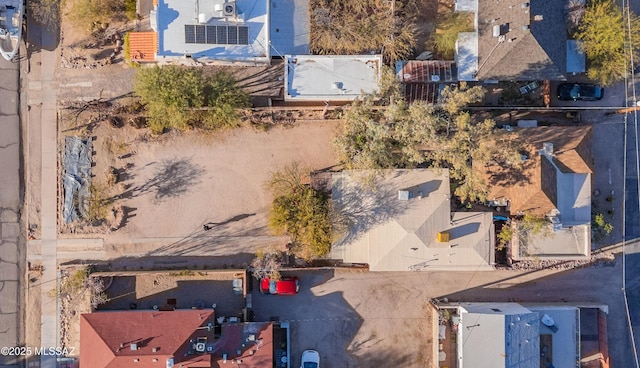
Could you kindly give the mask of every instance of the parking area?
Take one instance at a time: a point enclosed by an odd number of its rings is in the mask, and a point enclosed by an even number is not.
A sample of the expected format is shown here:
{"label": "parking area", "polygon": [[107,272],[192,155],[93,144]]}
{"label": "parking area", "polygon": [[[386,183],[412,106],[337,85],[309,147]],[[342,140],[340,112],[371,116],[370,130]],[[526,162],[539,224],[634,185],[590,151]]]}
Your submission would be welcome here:
{"label": "parking area", "polygon": [[425,306],[426,300],[416,291],[398,284],[386,276],[348,270],[316,270],[296,272],[283,272],[283,275],[295,275],[300,278],[301,286],[299,294],[292,296],[261,295],[255,279],[253,290],[253,304],[256,320],[270,320],[289,321],[291,328],[291,367],[299,367],[302,351],[309,349],[317,350],[320,354],[322,367],[346,368],[351,367],[379,367],[393,365],[399,367],[426,366],[431,360],[432,336],[429,310]]}

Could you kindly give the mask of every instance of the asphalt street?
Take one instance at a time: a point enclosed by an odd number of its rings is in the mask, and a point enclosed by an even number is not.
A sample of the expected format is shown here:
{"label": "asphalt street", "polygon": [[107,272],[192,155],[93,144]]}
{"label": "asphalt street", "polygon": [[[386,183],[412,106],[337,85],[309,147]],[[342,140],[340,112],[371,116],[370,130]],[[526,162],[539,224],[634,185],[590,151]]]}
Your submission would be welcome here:
{"label": "asphalt street", "polygon": [[[0,58],[0,346],[16,346],[21,342],[22,330],[20,307],[21,295],[21,276],[24,272],[21,252],[24,242],[19,220],[21,206],[20,159],[20,145],[19,92],[19,64],[10,62]],[[0,356],[0,367],[12,367],[18,363],[15,357]]]}

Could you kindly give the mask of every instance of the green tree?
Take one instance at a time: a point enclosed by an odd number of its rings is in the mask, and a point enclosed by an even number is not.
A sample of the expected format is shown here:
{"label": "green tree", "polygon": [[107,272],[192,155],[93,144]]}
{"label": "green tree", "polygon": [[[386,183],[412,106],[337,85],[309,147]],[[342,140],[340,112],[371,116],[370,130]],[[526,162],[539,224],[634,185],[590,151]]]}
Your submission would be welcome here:
{"label": "green tree", "polygon": [[520,161],[511,159],[516,156],[518,146],[511,144],[502,144],[508,142],[504,131],[495,129],[495,123],[491,120],[475,121],[468,112],[462,111],[466,105],[483,100],[484,92],[481,87],[469,87],[463,84],[458,88],[446,87],[441,95],[441,104],[437,106],[430,106],[422,102],[406,103],[404,99],[396,98],[386,107],[376,106],[373,98],[366,98],[361,102],[354,105],[346,112],[344,129],[333,141],[339,159],[349,169],[365,169],[374,170],[394,168],[414,167],[424,164],[429,164],[434,167],[444,167],[450,170],[452,179],[456,181],[455,192],[463,201],[470,200],[485,199],[488,188],[477,167],[496,161],[507,163]]}
{"label": "green tree", "polygon": [[[124,14],[125,10],[125,4],[124,0],[74,0],[71,5],[68,14],[71,23],[77,28],[83,31],[88,31],[93,30],[99,25],[108,25],[114,18],[120,14]],[[53,4],[52,0],[39,0],[44,2],[45,4],[49,3]]]}
{"label": "green tree", "polygon": [[[595,0],[590,3],[585,12],[575,37],[582,41],[582,47],[586,54],[588,61],[588,76],[592,79],[598,80],[602,85],[609,85],[624,78],[630,67],[625,56],[630,51],[626,45],[630,44],[634,46],[633,53],[633,59],[637,64],[639,55],[637,51],[640,46],[640,18],[633,13],[629,14],[629,20],[631,32],[629,33],[627,19],[623,14],[623,10],[612,0]],[[627,43],[629,36],[631,42]]]}
{"label": "green tree", "polygon": [[285,166],[282,171],[273,173],[268,185],[274,196],[270,213],[269,224],[275,235],[286,235],[290,237],[292,245],[292,251],[298,256],[307,260],[324,256],[329,252],[332,239],[332,230],[330,212],[330,201],[326,194],[315,190],[303,182],[309,171],[301,167],[296,163]]}
{"label": "green tree", "polygon": [[444,16],[437,22],[435,32],[432,33],[426,44],[427,48],[431,48],[435,50],[440,57],[444,59],[451,60],[454,58],[455,46],[459,33],[466,32],[471,32],[474,30],[473,21],[469,13],[459,12],[451,12]]}
{"label": "green tree", "polygon": [[146,106],[149,119],[149,126],[154,133],[158,134],[169,129],[185,130],[192,127],[213,128],[237,125],[239,118],[237,109],[248,105],[248,97],[235,83],[233,77],[225,73],[218,73],[211,76],[203,76],[202,69],[172,66],[161,67],[155,66],[148,68],[140,68],[136,77],[134,89]]}

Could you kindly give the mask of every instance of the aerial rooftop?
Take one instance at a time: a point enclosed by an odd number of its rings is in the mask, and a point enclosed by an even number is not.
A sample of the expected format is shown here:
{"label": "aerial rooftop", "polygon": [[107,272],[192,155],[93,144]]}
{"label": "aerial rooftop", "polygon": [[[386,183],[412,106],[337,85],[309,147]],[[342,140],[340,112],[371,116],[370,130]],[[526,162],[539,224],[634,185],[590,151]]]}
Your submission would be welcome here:
{"label": "aerial rooftop", "polygon": [[382,66],[382,57],[378,55],[329,55],[325,56],[315,55],[285,55],[285,99],[290,100],[313,101],[348,100],[353,100],[365,93],[370,93],[377,90]]}
{"label": "aerial rooftop", "polygon": [[188,59],[202,63],[218,61],[253,63],[270,63],[269,32],[269,0],[238,0],[234,1],[214,0],[197,0],[193,1],[173,0],[159,0],[155,10],[156,21],[155,29],[158,33],[158,48],[156,62],[176,62]]}

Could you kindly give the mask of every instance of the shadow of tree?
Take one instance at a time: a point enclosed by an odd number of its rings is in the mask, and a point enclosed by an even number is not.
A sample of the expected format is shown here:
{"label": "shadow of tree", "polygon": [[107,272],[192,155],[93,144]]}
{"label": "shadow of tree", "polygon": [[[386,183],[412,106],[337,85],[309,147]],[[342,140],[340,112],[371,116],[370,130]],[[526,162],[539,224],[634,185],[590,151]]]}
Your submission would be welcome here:
{"label": "shadow of tree", "polygon": [[[148,253],[147,256],[163,256],[170,255],[181,256],[202,254],[217,255],[218,251],[221,254],[232,254],[234,250],[239,251],[238,247],[243,243],[250,242],[257,247],[262,243],[274,241],[279,238],[270,235],[266,226],[259,224],[255,221],[245,220],[254,216],[256,214],[241,214],[230,218],[220,223],[208,223],[205,225],[212,224],[209,230],[205,230],[202,225],[180,240],[164,245]],[[238,226],[238,222],[242,222],[242,226]]]}
{"label": "shadow of tree", "polygon": [[157,166],[153,177],[143,184],[134,186],[129,188],[122,193],[110,198],[113,200],[137,197],[149,193],[154,193],[155,201],[162,201],[167,198],[172,198],[180,196],[188,192],[190,188],[196,185],[200,182],[199,178],[204,172],[202,165],[193,164],[190,159],[180,158],[181,159],[165,160],[159,163],[150,163],[149,165]]}
{"label": "shadow of tree", "polygon": [[336,221],[342,237],[335,245],[343,246],[351,243],[377,225],[382,224],[401,215],[412,208],[417,203],[410,200],[404,201],[398,199],[398,191],[402,190],[411,192],[412,196],[428,198],[430,194],[437,191],[442,186],[442,180],[431,180],[413,185],[409,187],[399,186],[399,182],[406,182],[404,176],[410,174],[406,171],[395,171],[384,176],[376,177],[372,183],[358,182],[359,179],[351,179],[343,176],[334,181],[333,190],[334,207],[338,213]]}

